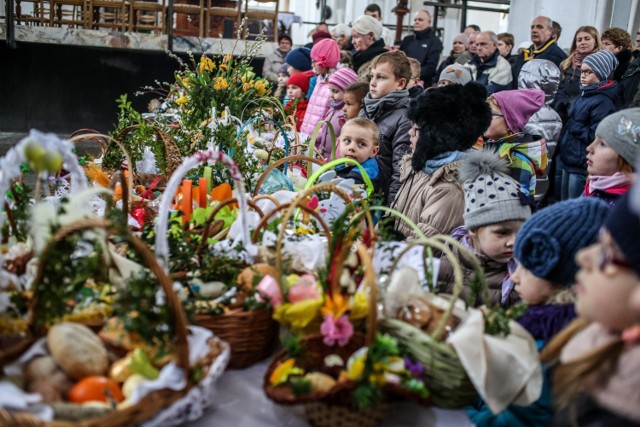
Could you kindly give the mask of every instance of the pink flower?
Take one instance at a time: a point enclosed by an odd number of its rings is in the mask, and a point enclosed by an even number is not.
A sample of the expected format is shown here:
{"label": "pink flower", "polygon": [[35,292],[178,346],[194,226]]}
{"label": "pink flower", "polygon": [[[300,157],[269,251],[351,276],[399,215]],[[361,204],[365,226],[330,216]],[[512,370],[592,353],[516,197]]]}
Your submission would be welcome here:
{"label": "pink flower", "polygon": [[278,306],[282,303],[282,296],[280,287],[276,280],[270,275],[265,275],[260,282],[257,287],[259,294],[256,295],[256,299],[261,300],[260,295],[261,294],[267,297],[274,308]]}
{"label": "pink flower", "polygon": [[288,294],[288,300],[293,303],[296,303],[301,301],[318,299],[320,297],[320,293],[318,289],[315,285],[315,277],[309,274],[305,274],[299,278],[297,282],[289,289]]}
{"label": "pink flower", "polygon": [[346,315],[341,316],[336,322],[334,317],[330,315],[325,315],[323,323],[321,325],[320,330],[324,337],[323,341],[328,347],[337,344],[342,347],[346,345],[349,341],[354,332],[353,326]]}

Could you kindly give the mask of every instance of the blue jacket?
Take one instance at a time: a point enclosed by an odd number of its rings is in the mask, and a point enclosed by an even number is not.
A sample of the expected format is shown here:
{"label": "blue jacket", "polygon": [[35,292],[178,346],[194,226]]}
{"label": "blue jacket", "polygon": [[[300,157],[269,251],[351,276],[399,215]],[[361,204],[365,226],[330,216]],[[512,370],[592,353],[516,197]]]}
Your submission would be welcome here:
{"label": "blue jacket", "polygon": [[608,81],[603,83],[583,88],[582,95],[575,99],[569,110],[569,118],[562,132],[559,149],[564,168],[571,173],[581,173],[586,174],[586,148],[595,139],[595,131],[599,123],[607,116],[616,111],[615,102],[618,95],[619,85],[614,81]]}
{"label": "blue jacket", "polygon": [[[354,179],[355,184],[364,186],[365,183],[359,168],[354,165],[348,164],[341,165],[338,165],[335,169],[337,176],[347,179]],[[381,192],[379,186],[380,169],[378,163],[374,157],[371,157],[361,164],[367,174],[372,182],[374,187],[374,194]]]}

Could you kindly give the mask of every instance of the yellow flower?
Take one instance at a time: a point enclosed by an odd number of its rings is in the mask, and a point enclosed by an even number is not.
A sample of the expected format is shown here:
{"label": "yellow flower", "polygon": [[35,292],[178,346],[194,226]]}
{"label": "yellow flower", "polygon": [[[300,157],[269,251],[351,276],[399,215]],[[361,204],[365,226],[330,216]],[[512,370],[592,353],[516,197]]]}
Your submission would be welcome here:
{"label": "yellow flower", "polygon": [[251,71],[249,71],[244,74],[243,75],[241,79],[243,83],[250,81],[252,81],[255,76],[255,73]]}
{"label": "yellow flower", "polygon": [[215,65],[213,61],[209,58],[205,56],[202,56],[200,62],[200,68],[199,66],[200,73],[202,73],[206,70],[207,71],[212,71],[215,67]]}
{"label": "yellow flower", "polygon": [[190,88],[191,84],[190,79],[187,77],[185,77],[181,79],[181,80],[183,87],[188,88],[186,89]]}
{"label": "yellow flower", "polygon": [[229,67],[225,64],[222,64],[218,67],[222,70],[227,71],[229,70]]}
{"label": "yellow flower", "polygon": [[252,88],[251,84],[247,83],[243,83],[243,92],[246,92]]}
{"label": "yellow flower", "polygon": [[223,57],[222,62],[225,63],[229,62],[232,58],[232,54],[230,53],[228,53]]}
{"label": "yellow flower", "polygon": [[270,385],[275,386],[286,382],[289,376],[295,374],[302,374],[305,372],[300,368],[295,367],[295,359],[289,358],[277,366],[274,370],[270,376]]}
{"label": "yellow flower", "polygon": [[256,93],[260,96],[261,96],[265,93],[266,89],[266,85],[265,85],[263,80],[258,80],[255,84],[254,89],[255,87]]}
{"label": "yellow flower", "polygon": [[349,316],[352,319],[358,319],[363,318],[368,315],[368,310],[369,306],[368,295],[366,291],[360,291],[355,294],[352,299],[351,306],[351,310]]}
{"label": "yellow flower", "polygon": [[182,106],[188,102],[188,97],[187,99],[186,95],[184,95],[180,97],[176,100],[176,102],[178,105]]}
{"label": "yellow flower", "polygon": [[214,89],[217,90],[225,90],[227,89],[229,85],[227,81],[222,77],[217,77],[215,80]]}

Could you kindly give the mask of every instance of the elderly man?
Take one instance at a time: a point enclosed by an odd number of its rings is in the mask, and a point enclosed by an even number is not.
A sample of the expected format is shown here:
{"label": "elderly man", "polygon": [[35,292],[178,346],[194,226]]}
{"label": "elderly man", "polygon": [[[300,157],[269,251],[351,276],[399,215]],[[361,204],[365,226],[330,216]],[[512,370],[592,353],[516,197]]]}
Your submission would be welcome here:
{"label": "elderly man", "polygon": [[487,89],[488,95],[506,89],[510,89],[512,80],[511,67],[508,61],[501,56],[497,46],[498,40],[496,34],[490,31],[486,31],[478,34],[476,45],[477,51],[465,66],[470,70],[473,78],[476,82],[484,85]]}
{"label": "elderly man", "polygon": [[553,36],[553,22],[550,18],[543,16],[538,16],[532,21],[530,34],[531,36],[532,46],[525,50],[519,55],[514,64],[512,69],[514,89],[517,89],[517,82],[520,71],[525,62],[534,59],[545,59],[550,61],[559,67],[561,62],[568,57],[566,53],[557,45],[556,40]]}
{"label": "elderly man", "polygon": [[421,66],[420,79],[425,82],[431,82],[435,74],[443,47],[442,42],[435,34],[432,28],[432,19],[430,13],[424,10],[421,10],[415,13],[414,22],[414,35],[407,36],[401,41],[400,49],[409,57],[414,58],[420,62]]}

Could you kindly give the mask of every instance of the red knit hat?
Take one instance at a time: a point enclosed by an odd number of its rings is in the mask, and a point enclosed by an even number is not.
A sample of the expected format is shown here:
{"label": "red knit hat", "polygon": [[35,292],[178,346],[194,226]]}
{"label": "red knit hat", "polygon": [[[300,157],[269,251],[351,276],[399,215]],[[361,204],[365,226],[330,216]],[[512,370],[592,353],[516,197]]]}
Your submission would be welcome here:
{"label": "red knit hat", "polygon": [[306,95],[309,89],[309,84],[310,76],[306,73],[296,73],[291,75],[287,81],[287,86],[291,85],[299,87]]}
{"label": "red knit hat", "polygon": [[319,31],[315,31],[312,35],[312,40],[314,45],[319,41],[323,39],[330,39],[332,38],[331,33],[321,30],[317,30]]}

